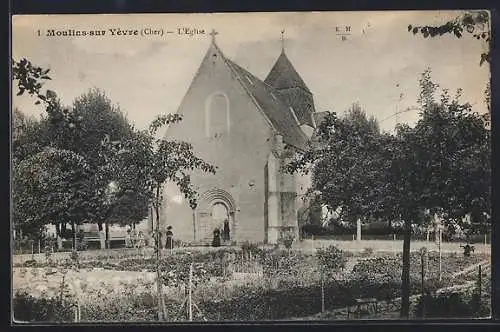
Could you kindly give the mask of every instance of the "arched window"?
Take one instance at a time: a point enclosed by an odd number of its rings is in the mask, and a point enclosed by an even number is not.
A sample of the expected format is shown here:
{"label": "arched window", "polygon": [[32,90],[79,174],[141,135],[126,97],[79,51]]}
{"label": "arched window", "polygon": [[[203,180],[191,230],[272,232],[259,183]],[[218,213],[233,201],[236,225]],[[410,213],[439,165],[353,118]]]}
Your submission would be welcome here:
{"label": "arched window", "polygon": [[230,129],[230,120],[229,99],[225,94],[217,93],[212,95],[207,99],[206,104],[205,115],[206,127],[205,125],[206,133],[207,138],[220,138],[227,135]]}

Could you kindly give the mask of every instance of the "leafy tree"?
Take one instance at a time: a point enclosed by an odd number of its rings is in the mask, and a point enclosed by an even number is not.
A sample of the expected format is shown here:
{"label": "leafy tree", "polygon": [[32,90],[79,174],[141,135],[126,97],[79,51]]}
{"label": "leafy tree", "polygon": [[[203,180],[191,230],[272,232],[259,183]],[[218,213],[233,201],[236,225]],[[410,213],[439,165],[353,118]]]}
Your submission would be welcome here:
{"label": "leafy tree", "polygon": [[471,216],[473,224],[489,223],[491,199],[490,195],[491,185],[491,169],[490,165],[491,151],[491,134],[488,128],[489,113],[481,114],[473,112],[470,103],[460,103],[461,90],[457,91],[457,95],[451,99],[447,90],[443,90],[440,101],[435,100],[435,96],[438,86],[432,82],[429,69],[422,75],[420,103],[422,108],[421,117],[416,126],[412,130],[412,134],[415,138],[414,152],[420,160],[427,161],[418,165],[421,169],[422,179],[425,183],[425,187],[421,197],[423,205],[433,214],[437,214],[443,218],[446,223],[455,223],[463,227],[469,227],[464,222],[466,214]]}
{"label": "leafy tree", "polygon": [[[179,141],[171,141],[157,138],[158,130],[163,127],[180,121],[181,117],[177,114],[163,116],[159,116],[151,124],[148,130],[137,131],[130,137],[118,142],[105,141],[103,145],[113,152],[106,154],[112,158],[107,164],[114,175],[118,186],[126,190],[133,190],[139,188],[140,197],[146,200],[152,208],[156,225],[155,233],[157,262],[157,280],[158,294],[162,294],[162,287],[160,271],[160,211],[163,202],[162,187],[168,183],[176,184],[189,201],[192,208],[196,208],[196,192],[191,183],[190,172],[197,170],[204,172],[215,173],[215,167],[204,161],[194,154],[192,145],[188,143]],[[159,296],[159,319],[162,320],[164,316],[162,301]],[[132,178],[134,185],[129,187]],[[128,176],[134,173],[134,177]]]}
{"label": "leafy tree", "polygon": [[353,221],[357,218],[374,219],[380,217],[404,221],[403,262],[401,292],[402,296],[401,317],[408,317],[410,284],[410,243],[413,226],[428,223],[430,214],[437,213],[450,222],[462,222],[465,215],[483,216],[477,221],[488,222],[490,213],[490,134],[487,128],[488,117],[473,113],[469,104],[462,104],[458,101],[460,94],[452,99],[445,90],[439,102],[434,99],[438,87],[430,79],[430,71],[425,71],[420,82],[421,94],[419,101],[422,115],[414,128],[404,125],[398,126],[395,135],[381,134],[372,127],[364,125],[367,121],[343,119],[339,118],[333,113],[329,114],[318,127],[318,144],[312,144],[288,165],[289,170],[313,171],[313,183],[312,190],[323,203],[333,209],[342,206],[341,213],[345,219]]}
{"label": "leafy tree", "polygon": [[43,121],[27,116],[17,108],[12,112],[12,155],[13,165],[41,151],[43,147],[48,145],[47,125]]}
{"label": "leafy tree", "polygon": [[[409,259],[412,225],[427,223],[429,215],[422,212],[428,211],[444,218],[446,223],[456,222],[463,225],[464,217],[468,214],[480,214],[488,216],[490,208],[490,135],[487,126],[488,115],[482,115],[472,112],[471,107],[468,103],[463,104],[459,102],[460,92],[452,99],[445,89],[440,100],[436,101],[435,97],[438,85],[432,82],[429,69],[423,73],[420,83],[421,92],[419,102],[421,111],[419,120],[414,128],[404,125],[398,127],[392,158],[392,168],[388,177],[390,185],[393,199],[390,205],[396,208],[404,222],[403,264],[402,279],[402,300],[401,317],[408,317],[409,309]],[[486,217],[481,222],[488,222]]]}
{"label": "leafy tree", "polygon": [[47,147],[40,152],[23,160],[18,164],[14,166],[13,173],[13,199],[14,225],[17,230],[21,230],[25,233],[40,234],[40,230],[47,224],[57,221],[56,226],[61,235],[60,224],[71,223],[74,235],[75,225],[86,221],[88,216],[86,212],[89,199],[88,194],[92,185],[89,179],[90,169],[84,158],[71,151]]}
{"label": "leafy tree", "polygon": [[335,246],[332,245],[326,248],[321,248],[317,250],[316,254],[316,258],[318,262],[319,267],[321,276],[321,286],[322,308],[322,312],[326,311],[325,310],[325,293],[324,286],[326,278],[330,279],[334,279],[335,274],[339,272],[344,269],[348,259],[344,252]]}
{"label": "leafy tree", "polygon": [[129,178],[127,186],[120,185],[114,188],[115,192],[110,193],[109,186],[113,183],[114,171],[109,164],[112,160],[111,151],[105,147],[104,141],[114,142],[130,138],[133,134],[133,128],[121,110],[113,105],[109,98],[100,89],[92,89],[74,100],[72,109],[66,115],[67,119],[63,123],[75,124],[67,130],[61,130],[62,136],[65,132],[70,136],[63,141],[70,143],[70,148],[83,156],[91,166],[94,189],[94,195],[92,201],[92,213],[93,221],[97,223],[100,231],[105,223],[106,244],[109,248],[109,225],[113,223],[123,225],[136,223],[144,219],[147,214],[147,205],[145,200],[141,199],[140,188],[130,188],[136,175],[131,173],[126,173]]}
{"label": "leafy tree", "polygon": [[[146,201],[137,196],[137,190],[131,191],[127,188],[118,192],[110,196],[107,190],[109,185],[112,181],[110,173],[106,164],[109,160],[102,148],[101,142],[105,139],[116,140],[132,136],[133,129],[122,112],[111,103],[104,93],[97,89],[93,89],[79,97],[75,100],[71,108],[63,107],[55,92],[48,90],[42,93],[42,87],[45,80],[50,79],[47,75],[48,71],[34,65],[24,58],[17,62],[13,60],[13,79],[17,81],[18,95],[22,95],[26,92],[36,98],[36,103],[44,103],[46,112],[35,128],[31,123],[27,131],[26,119],[14,114],[23,129],[13,142],[15,154],[20,156],[30,150],[38,151],[42,146],[51,146],[59,149],[72,151],[83,157],[89,165],[90,177],[93,183],[87,196],[90,204],[87,212],[90,220],[98,223],[100,230],[106,221],[106,239],[109,239],[109,222],[124,223],[138,222],[144,218],[147,208]],[[63,231],[66,227],[64,221],[61,225]],[[133,178],[134,174],[128,174]]]}
{"label": "leafy tree", "polygon": [[[331,211],[335,211],[338,207],[342,207],[340,214],[343,219],[354,221],[358,218],[367,218],[379,212],[379,199],[385,187],[385,171],[389,166],[384,150],[389,137],[379,132],[378,125],[374,119],[368,119],[365,112],[357,104],[350,108],[342,119],[334,113],[329,113],[318,127],[316,142],[310,145],[308,149],[287,165],[288,170],[292,172],[298,170],[305,172],[312,171],[312,187],[310,191],[322,205],[326,205]],[[363,188],[374,188],[368,191],[359,190]]]}

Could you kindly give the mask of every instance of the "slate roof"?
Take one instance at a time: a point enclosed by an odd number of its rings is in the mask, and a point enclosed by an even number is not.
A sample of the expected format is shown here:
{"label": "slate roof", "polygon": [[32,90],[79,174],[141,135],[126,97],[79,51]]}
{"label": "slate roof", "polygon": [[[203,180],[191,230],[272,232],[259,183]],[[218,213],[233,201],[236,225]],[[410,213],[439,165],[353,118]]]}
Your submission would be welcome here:
{"label": "slate roof", "polygon": [[253,98],[277,131],[283,136],[284,142],[300,149],[304,149],[308,141],[308,139],[297,123],[287,104],[282,100],[278,91],[232,61],[224,57],[226,62],[250,96]]}
{"label": "slate roof", "polygon": [[312,94],[309,93],[298,87],[293,88],[278,90],[278,91],[282,100],[288,105],[293,107],[295,113],[301,125],[304,124],[314,127],[313,119],[312,118],[314,111],[314,104]]}
{"label": "slate roof", "polygon": [[314,120],[318,127],[325,118],[328,113],[329,112],[326,111],[322,112],[316,112],[313,114]]}
{"label": "slate roof", "polygon": [[283,51],[264,81],[265,83],[270,85],[279,90],[282,89],[294,88],[299,87],[310,93],[310,91],[287,57]]}

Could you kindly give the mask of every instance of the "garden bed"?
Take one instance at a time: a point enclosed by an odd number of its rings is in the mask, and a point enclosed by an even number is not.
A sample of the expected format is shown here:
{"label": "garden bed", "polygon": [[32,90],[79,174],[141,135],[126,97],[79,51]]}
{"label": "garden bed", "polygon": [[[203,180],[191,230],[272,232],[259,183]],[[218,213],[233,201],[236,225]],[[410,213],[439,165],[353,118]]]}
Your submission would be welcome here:
{"label": "garden bed", "polygon": [[[193,267],[193,299],[208,320],[271,320],[315,314],[321,311],[321,275],[316,257],[301,251],[225,248],[220,250],[200,251],[180,251],[163,257],[160,264],[167,303],[175,313],[169,311],[170,319],[175,319],[181,302],[184,297],[191,262]],[[20,302],[18,310],[26,310],[21,306],[36,306],[36,298],[47,301],[56,297],[64,272],[68,285],[74,285],[77,278],[80,284],[73,289],[73,298],[77,295],[82,306],[82,321],[135,321],[150,320],[155,315],[156,273],[156,260],[147,257],[116,257],[100,260],[80,260],[75,257],[62,261],[36,261],[26,264],[31,268],[14,268],[14,287]],[[342,279],[335,273],[325,281],[325,303],[328,309],[342,308],[352,304],[356,298],[375,298],[380,301],[399,297],[401,285],[401,257],[397,255],[354,257],[346,255],[351,264],[358,262]],[[429,253],[429,272],[426,281],[426,289],[430,291],[457,283],[449,275],[485,259],[484,255],[475,254],[468,258],[458,255],[442,255],[443,281],[437,281],[437,255]],[[414,252],[411,256],[411,293],[416,294],[421,291],[420,276],[420,255]],[[242,267],[247,263],[260,268],[260,273],[239,271],[245,277],[241,280],[234,280],[232,272],[236,271],[231,265]],[[117,310],[115,319],[106,318],[113,310]],[[140,317],[133,313],[135,305]],[[26,277],[30,273],[37,276]],[[73,270],[77,265],[79,272]]]}

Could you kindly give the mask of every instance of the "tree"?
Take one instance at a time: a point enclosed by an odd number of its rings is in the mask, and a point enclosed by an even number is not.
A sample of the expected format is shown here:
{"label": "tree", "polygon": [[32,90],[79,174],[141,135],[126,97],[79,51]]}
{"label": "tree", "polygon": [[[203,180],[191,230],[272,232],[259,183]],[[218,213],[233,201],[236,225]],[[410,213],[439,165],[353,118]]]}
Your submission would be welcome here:
{"label": "tree", "polygon": [[[204,172],[215,173],[215,167],[195,155],[191,144],[179,141],[171,141],[157,138],[158,130],[165,126],[181,121],[181,117],[177,114],[163,116],[158,116],[151,124],[148,130],[135,131],[131,137],[118,142],[105,141],[104,145],[114,153],[106,154],[113,158],[108,164],[115,175],[114,179],[120,187],[129,189],[138,188],[142,198],[146,200],[152,208],[156,225],[155,236],[156,245],[158,301],[159,320],[163,320],[164,316],[162,291],[162,284],[160,270],[160,210],[163,204],[163,186],[169,183],[176,184],[189,202],[193,210],[196,206],[196,192],[191,183],[190,172],[197,170]],[[134,185],[127,188],[131,179],[134,179]],[[134,173],[135,177],[127,176]]]}
{"label": "tree", "polygon": [[[100,232],[105,224],[106,244],[109,248],[109,225],[113,223],[123,225],[134,224],[147,217],[147,205],[145,200],[141,198],[140,187],[129,188],[134,183],[131,179],[135,179],[135,174],[128,173],[127,187],[122,185],[115,187],[111,196],[109,190],[114,178],[113,169],[109,164],[112,160],[112,151],[107,148],[103,141],[116,142],[130,138],[133,134],[133,128],[122,111],[113,105],[110,99],[100,89],[92,89],[74,100],[72,109],[67,113],[68,122],[72,123],[71,119],[75,119],[73,130],[67,131],[70,137],[64,141],[69,142],[71,150],[75,151],[82,155],[91,166],[93,182],[95,190],[92,201],[93,222],[97,222]],[[122,182],[126,179],[122,175]],[[128,208],[123,208],[126,203]]]}
{"label": "tree", "polygon": [[[342,219],[353,220],[378,215],[379,209],[379,198],[385,186],[385,170],[389,166],[384,154],[384,149],[388,136],[379,132],[378,125],[374,119],[368,119],[365,112],[356,103],[348,110],[343,118],[339,118],[335,113],[329,113],[319,126],[317,132],[317,142],[310,144],[307,150],[299,154],[287,167],[289,171],[312,172],[312,187],[310,192],[316,194],[316,200],[327,206],[330,211],[335,211],[338,207],[342,207],[340,213]],[[373,190],[366,191],[360,190],[360,188],[370,188]]]}
{"label": "tree", "polygon": [[449,221],[462,221],[465,215],[483,216],[481,222],[488,222],[490,211],[490,134],[487,128],[488,116],[473,113],[469,104],[460,104],[458,95],[452,100],[445,91],[439,101],[434,100],[437,87],[430,78],[430,71],[425,71],[420,81],[421,95],[419,101],[421,111],[420,118],[415,127],[399,124],[395,135],[380,134],[358,115],[356,121],[338,118],[333,112],[318,126],[318,144],[312,144],[287,166],[292,171],[313,171],[313,191],[321,201],[332,209],[342,206],[341,213],[345,219],[352,221],[357,218],[382,217],[404,221],[403,262],[401,292],[402,296],[401,317],[407,318],[409,313],[410,277],[410,246],[412,226],[429,222],[429,213],[438,213]]}
{"label": "tree", "polygon": [[89,187],[93,184],[89,180],[90,170],[84,158],[71,151],[47,147],[40,152],[23,160],[13,168],[13,199],[14,225],[17,230],[33,234],[40,234],[41,229],[47,224],[55,222],[59,234],[61,234],[60,225],[68,223],[72,225],[74,246],[76,245],[74,238],[75,225],[86,221],[88,217],[87,213]]}
{"label": "tree", "polygon": [[[42,87],[45,80],[50,79],[47,75],[48,71],[34,65],[24,58],[17,62],[13,60],[13,79],[17,81],[18,95],[22,95],[26,92],[36,98],[36,104],[43,103],[47,112],[37,124],[37,128],[31,125],[28,130],[24,129],[14,141],[15,156],[26,154],[28,150],[39,151],[42,146],[50,146],[63,150],[72,151],[83,157],[88,165],[93,185],[87,189],[93,192],[88,194],[90,206],[87,212],[89,221],[97,222],[101,231],[102,225],[106,221],[106,239],[109,240],[109,223],[113,222],[122,224],[141,221],[145,217],[147,209],[146,201],[136,195],[138,190],[132,191],[128,188],[115,193],[111,197],[107,189],[112,181],[110,173],[106,164],[109,160],[102,148],[101,142],[106,138],[112,140],[124,139],[132,135],[133,129],[123,113],[111,103],[104,93],[97,89],[93,89],[75,99],[71,108],[63,107],[55,92],[48,90],[42,93]],[[23,128],[27,127],[25,119],[14,114],[23,124]],[[67,224],[62,223],[60,228],[65,229]],[[123,208],[126,203],[128,208]]]}
{"label": "tree", "polygon": [[12,155],[13,165],[41,151],[43,147],[49,145],[48,141],[47,128],[44,122],[32,117],[26,116],[23,112],[16,108],[12,114]]}
{"label": "tree", "polygon": [[471,215],[473,223],[489,223],[491,204],[490,192],[491,188],[491,169],[490,165],[491,151],[491,134],[488,128],[489,113],[481,114],[473,112],[470,103],[460,103],[461,90],[459,90],[454,98],[450,97],[448,91],[443,90],[440,101],[435,101],[435,96],[438,86],[432,82],[429,69],[422,75],[420,104],[422,108],[421,117],[413,131],[417,143],[415,152],[419,155],[419,159],[428,161],[421,169],[426,182],[426,190],[423,194],[423,205],[433,213],[439,214],[448,223],[454,222],[467,227],[464,223],[464,216]]}
{"label": "tree", "polygon": [[[438,85],[432,82],[429,69],[422,74],[420,82],[421,91],[419,101],[421,111],[419,120],[413,129],[406,125],[397,127],[397,142],[393,157],[393,167],[389,175],[393,193],[396,200],[392,203],[401,213],[405,228],[403,249],[402,300],[401,317],[408,317],[409,309],[409,261],[411,230],[411,225],[425,223],[423,211],[428,211],[432,214],[438,214],[448,223],[452,221],[462,223],[466,214],[490,214],[490,135],[486,125],[488,114],[482,115],[472,112],[470,104],[461,104],[459,100],[461,91],[452,100],[445,89],[439,101],[434,100]],[[488,222],[486,217],[482,222]]]}

